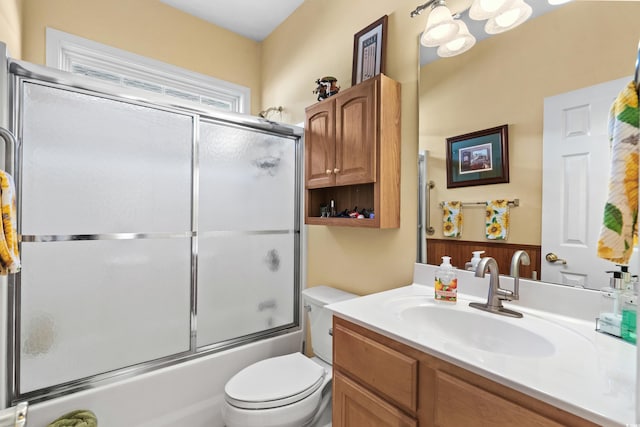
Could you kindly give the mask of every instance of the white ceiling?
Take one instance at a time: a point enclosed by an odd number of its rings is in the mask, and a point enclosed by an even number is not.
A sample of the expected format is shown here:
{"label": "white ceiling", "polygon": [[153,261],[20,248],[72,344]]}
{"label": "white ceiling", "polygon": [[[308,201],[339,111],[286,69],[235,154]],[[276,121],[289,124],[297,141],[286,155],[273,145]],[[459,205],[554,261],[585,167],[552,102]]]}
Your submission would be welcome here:
{"label": "white ceiling", "polygon": [[262,41],[296,9],[302,4],[304,0],[160,0],[161,2],[248,38],[258,41]]}

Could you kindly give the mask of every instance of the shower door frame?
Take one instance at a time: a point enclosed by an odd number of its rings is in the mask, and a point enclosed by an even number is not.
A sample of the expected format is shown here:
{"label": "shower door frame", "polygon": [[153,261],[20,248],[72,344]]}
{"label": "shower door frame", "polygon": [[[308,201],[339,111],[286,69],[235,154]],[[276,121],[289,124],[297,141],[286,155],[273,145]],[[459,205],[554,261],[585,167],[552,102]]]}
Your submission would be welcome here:
{"label": "shower door frame", "polygon": [[[20,94],[23,82],[31,82],[71,91],[193,117],[191,180],[191,232],[186,236],[164,236],[169,237],[191,237],[190,328],[189,350],[109,372],[102,373],[25,393],[20,393],[20,356],[20,274],[8,276],[7,317],[7,369],[4,399],[0,403],[9,406],[26,401],[34,403],[51,399],[180,363],[241,345],[301,330],[300,294],[303,269],[301,221],[302,215],[302,184],[303,130],[298,127],[273,122],[260,118],[208,109],[199,104],[183,103],[133,88],[116,87],[87,78],[21,61],[8,59],[8,110],[10,131],[22,130]],[[295,144],[294,199],[294,229],[287,232],[294,233],[293,322],[198,348],[197,340],[198,206],[199,168],[198,164],[199,128],[201,118],[207,121],[234,126],[289,139]],[[151,237],[143,234],[118,233],[111,235],[91,235],[45,236],[43,241],[70,240],[134,239]],[[18,145],[11,162],[16,181],[18,216],[18,232],[21,232],[21,207],[22,155]],[[25,236],[25,241],[36,241],[33,236]],[[21,141],[20,132],[16,140]]]}

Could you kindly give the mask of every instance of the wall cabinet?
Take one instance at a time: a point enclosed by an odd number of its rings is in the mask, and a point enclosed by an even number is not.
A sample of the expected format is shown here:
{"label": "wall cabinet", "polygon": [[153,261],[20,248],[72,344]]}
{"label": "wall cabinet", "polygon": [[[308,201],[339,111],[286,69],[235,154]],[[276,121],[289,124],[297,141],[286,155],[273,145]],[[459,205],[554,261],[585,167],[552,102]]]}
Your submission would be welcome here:
{"label": "wall cabinet", "polygon": [[[306,224],[316,224],[384,228],[399,228],[400,190],[400,84],[386,76],[379,75],[306,108],[305,137],[305,186],[306,190],[305,219]],[[374,209],[375,215],[374,219],[328,218],[321,217],[321,206],[329,204],[333,199],[337,213],[346,209]]]}
{"label": "wall cabinet", "polygon": [[334,341],[333,427],[358,427],[366,425],[403,427],[407,426],[424,427],[428,426],[451,427],[478,425],[504,427],[517,425],[521,427],[570,426],[597,426],[591,422],[430,355],[340,318],[334,317],[333,337]]}

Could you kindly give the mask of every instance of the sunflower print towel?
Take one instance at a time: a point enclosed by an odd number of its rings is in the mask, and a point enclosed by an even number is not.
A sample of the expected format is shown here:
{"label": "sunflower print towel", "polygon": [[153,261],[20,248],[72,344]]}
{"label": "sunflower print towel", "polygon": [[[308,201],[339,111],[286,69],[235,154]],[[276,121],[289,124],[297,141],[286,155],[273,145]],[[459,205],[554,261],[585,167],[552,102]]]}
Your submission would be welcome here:
{"label": "sunflower print towel", "polygon": [[609,191],[604,210],[604,216],[599,239],[597,253],[598,257],[622,264],[627,264],[631,256],[638,232],[637,228],[638,202],[638,146],[640,138],[639,123],[638,94],[633,80],[619,93],[612,106],[610,111],[608,127],[611,156],[609,184]]}
{"label": "sunflower print towel", "polygon": [[3,275],[20,272],[20,262],[18,248],[18,241],[16,227],[16,210],[15,187],[13,179],[8,173],[0,170],[0,208],[2,216],[0,223],[0,274]]}
{"label": "sunflower print towel", "polygon": [[509,224],[509,206],[507,200],[490,200],[486,202],[486,238],[490,240],[505,240],[507,239]]}
{"label": "sunflower print towel", "polygon": [[460,237],[462,233],[463,217],[461,210],[461,202],[459,201],[442,202],[443,212],[443,233],[444,237]]}

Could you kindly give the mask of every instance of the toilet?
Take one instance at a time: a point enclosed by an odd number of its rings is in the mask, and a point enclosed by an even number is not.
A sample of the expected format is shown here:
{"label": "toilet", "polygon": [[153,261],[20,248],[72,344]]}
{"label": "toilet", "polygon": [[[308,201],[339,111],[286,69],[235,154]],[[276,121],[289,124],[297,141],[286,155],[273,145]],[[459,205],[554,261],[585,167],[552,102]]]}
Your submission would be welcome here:
{"label": "toilet", "polygon": [[357,297],[356,295],[326,286],[318,286],[303,290],[302,297],[304,306],[309,315],[309,326],[313,349],[315,356],[310,358],[299,352],[262,360],[245,368],[232,377],[225,386],[225,401],[221,413],[226,427],[323,427],[330,424],[331,383],[332,375],[332,312],[324,308],[325,305]]}

